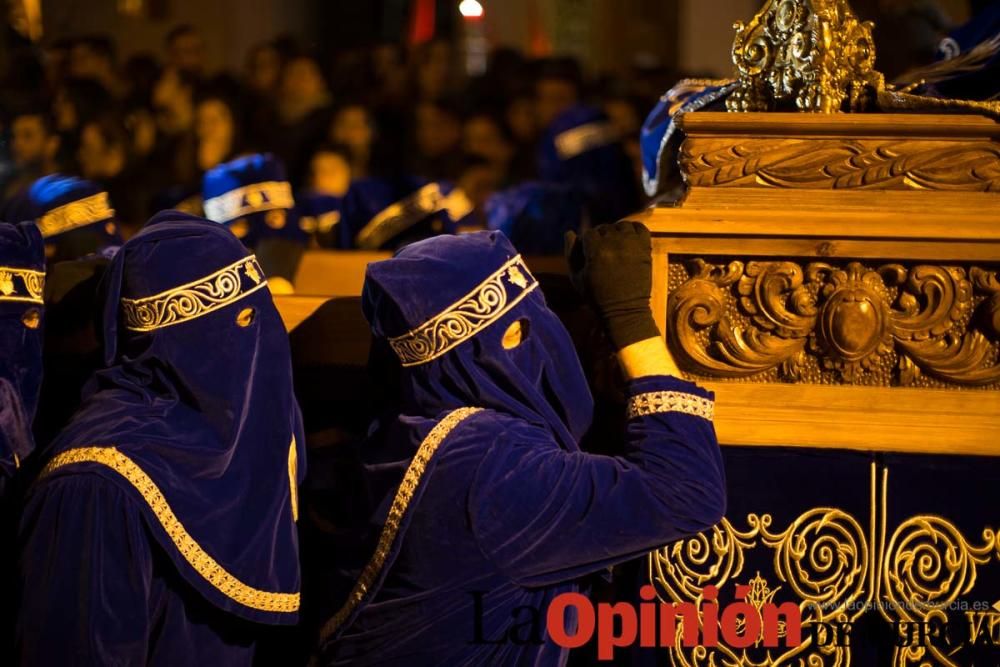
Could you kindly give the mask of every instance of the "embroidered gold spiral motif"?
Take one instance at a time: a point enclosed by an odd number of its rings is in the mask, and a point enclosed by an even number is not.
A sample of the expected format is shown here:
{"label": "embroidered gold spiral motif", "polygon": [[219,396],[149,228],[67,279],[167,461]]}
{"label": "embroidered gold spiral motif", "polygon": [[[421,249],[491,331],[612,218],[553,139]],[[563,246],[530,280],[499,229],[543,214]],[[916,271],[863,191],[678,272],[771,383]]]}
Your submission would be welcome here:
{"label": "embroidered gold spiral motif", "polygon": [[42,305],[43,299],[45,272],[15,267],[0,267],[0,301],[8,301],[32,303]]}
{"label": "embroidered gold spiral motif", "polygon": [[537,282],[524,263],[520,255],[513,258],[461,299],[419,327],[404,335],[388,340],[404,367],[426,363],[442,355],[461,343],[477,334],[506,313],[537,286]]}
{"label": "embroidered gold spiral motif", "polygon": [[239,260],[205,277],[149,297],[138,299],[122,299],[121,304],[126,327],[133,331],[146,332],[194,319],[224,307],[266,286],[268,282],[262,278],[263,272],[255,256]]}

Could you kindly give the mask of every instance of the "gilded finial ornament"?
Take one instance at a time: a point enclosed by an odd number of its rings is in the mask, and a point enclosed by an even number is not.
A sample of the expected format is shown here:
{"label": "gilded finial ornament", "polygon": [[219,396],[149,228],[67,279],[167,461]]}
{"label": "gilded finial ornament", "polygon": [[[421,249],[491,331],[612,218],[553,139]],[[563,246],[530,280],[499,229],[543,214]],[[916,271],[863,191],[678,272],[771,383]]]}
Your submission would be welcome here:
{"label": "gilded finial ornament", "polygon": [[875,52],[872,36],[873,23],[859,21],[845,0],[769,0],[747,25],[737,21],[732,53],[739,85],[726,102],[729,111],[767,111],[793,107],[802,111],[833,113],[846,108],[851,111],[862,111],[873,105],[875,94],[884,87],[882,75],[874,69]]}

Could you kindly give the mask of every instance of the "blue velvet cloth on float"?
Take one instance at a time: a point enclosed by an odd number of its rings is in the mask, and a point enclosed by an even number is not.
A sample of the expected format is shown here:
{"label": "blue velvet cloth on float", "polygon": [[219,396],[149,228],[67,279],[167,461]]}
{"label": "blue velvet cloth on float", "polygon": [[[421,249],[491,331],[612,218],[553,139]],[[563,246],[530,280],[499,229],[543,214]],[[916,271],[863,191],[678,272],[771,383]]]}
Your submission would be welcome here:
{"label": "blue velvet cloth on float", "polygon": [[563,252],[565,232],[570,231],[580,231],[585,216],[583,200],[579,192],[569,186],[539,182],[528,182],[491,195],[486,203],[484,212],[489,229],[503,232],[518,251],[527,255],[559,255]]}
{"label": "blue velvet cloth on float", "polygon": [[32,422],[36,410],[42,377],[43,299],[45,268],[43,241],[38,229],[32,222],[16,224],[0,223],[0,496],[7,482],[33,450]]}
{"label": "blue velvet cloth on float", "polygon": [[937,96],[973,100],[995,100],[1000,91],[1000,3],[993,2],[988,4],[964,24],[955,29],[938,46],[939,66],[942,70],[927,87],[926,92]]}
{"label": "blue velvet cloth on float", "polygon": [[[304,438],[300,412],[294,395],[288,337],[259,265],[234,236],[218,224],[169,210],[156,216],[119,251],[102,279],[104,367],[86,386],[82,408],[46,454],[47,466],[28,499],[27,516],[45,505],[47,492],[66,479],[119,488],[144,521],[146,531],[184,583],[215,608],[244,620],[269,624],[294,624],[298,617],[300,580],[296,524],[297,485],[305,473]],[[48,595],[77,600],[88,592],[78,590],[85,577],[49,575],[49,590],[31,591],[41,606]],[[121,563],[103,563],[96,557],[88,562],[95,587],[105,577],[115,577]],[[40,563],[49,542],[41,538],[29,543],[28,563],[35,548]]]}
{"label": "blue velvet cloth on float", "polygon": [[73,260],[121,244],[122,240],[118,230],[113,207],[104,188],[96,183],[72,176],[53,174],[38,179],[25,192],[9,201],[0,215],[0,219],[16,222],[32,220],[38,225],[45,242],[46,256],[49,262]]}
{"label": "blue velvet cloth on float", "polygon": [[705,109],[720,110],[725,99],[735,87],[735,82],[695,80],[681,80],[663,95],[644,121],[641,131],[640,142],[642,165],[642,180],[645,194],[650,197],[666,196],[669,200],[679,198],[682,183],[677,161],[682,135],[677,126],[677,121],[682,114]]}
{"label": "blue velvet cloth on float", "polygon": [[245,156],[216,166],[206,172],[203,178],[203,211],[208,219],[225,225],[249,248],[256,248],[262,240],[278,239],[305,244],[309,235],[300,228],[295,214],[294,199],[284,163],[272,154],[262,153]]}
{"label": "blue velvet cloth on float", "polygon": [[568,110],[556,118],[543,134],[538,155],[538,172],[541,180],[571,186],[577,189],[585,199],[593,224],[612,222],[635,212],[639,205],[639,195],[632,166],[607,116],[601,111],[590,107],[579,105]]}

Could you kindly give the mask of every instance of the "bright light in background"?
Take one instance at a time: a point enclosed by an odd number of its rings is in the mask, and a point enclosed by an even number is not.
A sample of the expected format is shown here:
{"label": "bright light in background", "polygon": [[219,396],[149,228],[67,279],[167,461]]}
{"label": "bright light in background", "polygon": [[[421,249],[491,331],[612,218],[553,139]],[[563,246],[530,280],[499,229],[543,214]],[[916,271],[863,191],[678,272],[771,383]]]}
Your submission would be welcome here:
{"label": "bright light in background", "polygon": [[484,12],[482,4],[477,0],[462,0],[459,5],[459,11],[463,17],[468,19],[473,18],[481,18]]}

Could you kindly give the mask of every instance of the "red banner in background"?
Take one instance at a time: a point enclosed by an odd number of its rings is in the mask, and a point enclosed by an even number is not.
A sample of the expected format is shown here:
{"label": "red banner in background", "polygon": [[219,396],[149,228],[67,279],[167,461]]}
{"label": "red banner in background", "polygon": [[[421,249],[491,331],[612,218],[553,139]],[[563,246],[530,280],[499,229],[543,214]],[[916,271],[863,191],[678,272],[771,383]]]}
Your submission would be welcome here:
{"label": "red banner in background", "polygon": [[436,8],[436,0],[413,0],[410,19],[409,42],[412,46],[431,40],[435,36]]}

